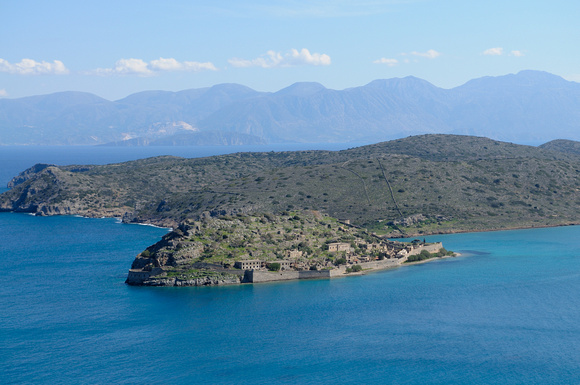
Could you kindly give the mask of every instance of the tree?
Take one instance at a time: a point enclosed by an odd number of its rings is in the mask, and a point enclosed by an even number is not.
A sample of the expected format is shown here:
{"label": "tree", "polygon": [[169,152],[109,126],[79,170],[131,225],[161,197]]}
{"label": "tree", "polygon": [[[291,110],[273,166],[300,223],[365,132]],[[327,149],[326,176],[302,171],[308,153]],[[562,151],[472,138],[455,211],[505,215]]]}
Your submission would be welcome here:
{"label": "tree", "polygon": [[335,260],[335,265],[338,266],[342,264],[346,264],[346,262],[347,262],[345,258],[339,258]]}
{"label": "tree", "polygon": [[281,264],[277,262],[273,262],[268,264],[268,270],[271,271],[279,271],[281,268]]}

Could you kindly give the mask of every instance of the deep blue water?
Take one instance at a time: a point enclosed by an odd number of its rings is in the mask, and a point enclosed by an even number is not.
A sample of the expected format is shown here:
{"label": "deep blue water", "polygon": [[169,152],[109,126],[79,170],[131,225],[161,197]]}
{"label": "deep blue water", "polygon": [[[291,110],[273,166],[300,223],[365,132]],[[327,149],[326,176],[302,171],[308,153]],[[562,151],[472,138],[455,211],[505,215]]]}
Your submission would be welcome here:
{"label": "deep blue water", "polygon": [[22,214],[0,213],[0,264],[3,281],[0,288],[0,383],[51,383],[64,384],[91,383],[150,383],[154,384],[221,383],[265,383],[492,384],[580,384],[580,226],[572,227],[434,236],[427,240],[442,240],[447,248],[461,252],[464,256],[360,276],[338,279],[206,288],[137,288],[124,285],[125,274],[134,256],[165,233],[164,229],[118,223],[112,219],[89,219],[74,217],[36,217]]}

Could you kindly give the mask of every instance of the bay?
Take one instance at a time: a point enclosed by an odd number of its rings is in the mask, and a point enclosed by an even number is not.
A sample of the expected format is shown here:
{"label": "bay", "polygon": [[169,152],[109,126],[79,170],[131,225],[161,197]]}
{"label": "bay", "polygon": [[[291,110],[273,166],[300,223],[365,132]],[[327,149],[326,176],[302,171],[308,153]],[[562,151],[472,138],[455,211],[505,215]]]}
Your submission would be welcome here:
{"label": "bay", "polygon": [[580,354],[580,226],[432,236],[426,240],[442,240],[446,248],[460,252],[462,256],[370,274],[336,279],[219,287],[181,288],[129,287],[123,283],[133,257],[162,236],[167,230],[145,226],[120,224],[115,219],[88,219],[76,217],[35,217],[23,214],[0,213],[0,260],[3,280],[0,291],[0,383],[49,383],[66,384],[89,383],[180,383],[280,383],[299,384],[322,383],[460,384],[564,384],[580,382]]}

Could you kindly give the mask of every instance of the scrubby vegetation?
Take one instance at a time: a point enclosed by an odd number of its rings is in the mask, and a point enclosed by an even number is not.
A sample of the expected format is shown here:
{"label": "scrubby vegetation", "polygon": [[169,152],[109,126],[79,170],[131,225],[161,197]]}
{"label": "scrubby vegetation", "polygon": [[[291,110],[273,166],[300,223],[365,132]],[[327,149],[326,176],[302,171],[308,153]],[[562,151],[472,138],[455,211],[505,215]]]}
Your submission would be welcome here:
{"label": "scrubby vegetation", "polygon": [[424,135],[336,152],[322,151],[243,153],[196,159],[161,157],[105,166],[72,166],[37,168],[20,177],[13,189],[0,196],[0,209],[46,213],[65,213],[92,216],[123,216],[126,221],[147,222],[175,227],[185,220],[242,214],[269,213],[276,215],[285,211],[315,210],[389,236],[417,235],[457,231],[529,227],[577,223],[580,216],[580,157],[572,151],[557,151],[563,146],[549,146],[545,149],[500,142],[478,137],[443,135]]}
{"label": "scrubby vegetation", "polygon": [[452,251],[448,251],[444,248],[440,248],[439,252],[433,253],[431,253],[426,250],[422,250],[419,254],[411,255],[408,257],[406,263],[421,261],[433,258],[440,258],[446,256],[453,256],[456,254]]}
{"label": "scrubby vegetation", "polygon": [[346,269],[346,273],[348,273],[359,272],[363,270],[362,266],[360,265],[354,265],[350,267],[347,267]]}
{"label": "scrubby vegetation", "polygon": [[[344,253],[329,252],[328,244],[336,242],[350,242],[356,246],[355,250],[360,257],[375,257],[374,252],[362,250],[358,246],[366,243],[383,244],[388,241],[372,235],[364,230],[346,225],[333,218],[316,211],[291,211],[278,214],[264,213],[249,215],[222,216],[195,221],[187,221],[165,236],[161,241],[145,250],[135,259],[132,268],[148,271],[161,267],[175,276],[190,276],[200,270],[230,271],[236,267],[236,262],[247,260],[255,260],[264,261],[266,268],[271,271],[281,271],[283,261],[291,261],[295,270],[317,270],[347,264]],[[388,244],[401,244],[393,241]]]}

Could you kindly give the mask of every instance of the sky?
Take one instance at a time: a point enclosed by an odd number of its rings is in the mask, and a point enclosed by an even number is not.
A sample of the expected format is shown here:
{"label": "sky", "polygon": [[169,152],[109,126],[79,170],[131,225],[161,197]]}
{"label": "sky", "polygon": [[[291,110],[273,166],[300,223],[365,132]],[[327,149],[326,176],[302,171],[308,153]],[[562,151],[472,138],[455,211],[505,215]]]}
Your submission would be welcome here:
{"label": "sky", "polygon": [[478,77],[504,75],[528,69],[546,71],[580,83],[580,2],[575,0],[367,0],[353,1],[285,0],[166,0],[162,1],[140,0],[73,0],[0,0],[0,98],[15,98],[65,91],[89,92],[110,100],[117,100],[136,92],[151,90],[176,91],[225,83],[238,83],[260,91],[277,91],[296,82],[318,82],[329,88],[338,90],[365,85],[373,80],[412,76],[424,79],[439,87],[452,88]]}

